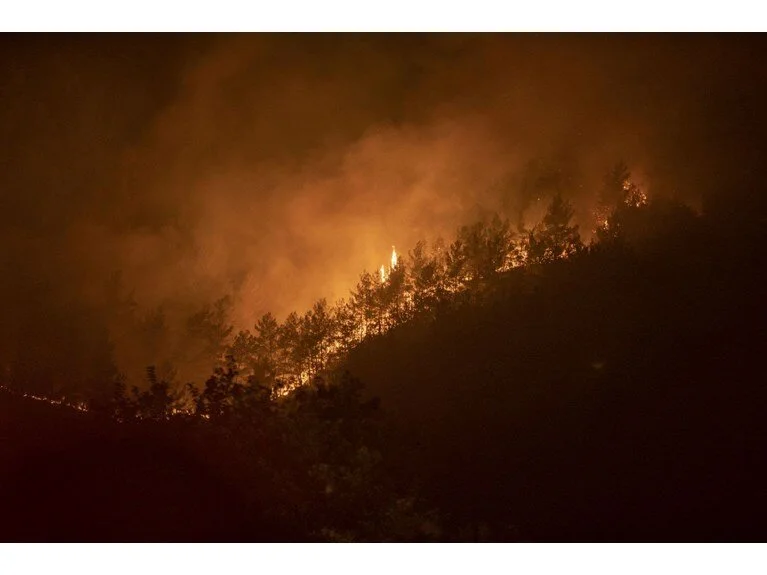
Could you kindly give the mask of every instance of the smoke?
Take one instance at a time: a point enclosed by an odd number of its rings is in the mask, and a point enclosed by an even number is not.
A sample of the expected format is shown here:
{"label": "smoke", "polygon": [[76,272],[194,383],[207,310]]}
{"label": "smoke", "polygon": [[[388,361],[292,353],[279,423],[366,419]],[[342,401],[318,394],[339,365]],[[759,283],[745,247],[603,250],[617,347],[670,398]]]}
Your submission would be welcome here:
{"label": "smoke", "polygon": [[[586,232],[603,173],[623,158],[649,193],[670,194],[692,201],[714,190],[734,161],[710,135],[737,134],[746,120],[730,121],[730,103],[756,107],[744,82],[763,81],[765,73],[746,64],[758,39],[661,36],[451,35],[256,35],[195,37],[70,37],[7,41],[5,60],[17,62],[5,77],[5,137],[3,178],[5,271],[16,279],[7,286],[5,339],[8,358],[33,300],[84,308],[108,328],[120,363],[146,361],[134,332],[126,331],[105,285],[120,272],[120,298],[134,297],[140,316],[162,306],[172,330],[172,349],[184,348],[186,319],[206,304],[228,295],[231,319],[239,329],[249,327],[267,310],[281,317],[326,296],[330,301],[347,295],[362,269],[374,270],[385,261],[393,244],[402,254],[421,238],[450,237],[457,226],[495,210],[519,223],[534,223],[546,202],[547,187],[530,188],[530,181],[553,176],[575,205],[577,221]],[[38,299],[12,300],[41,281],[48,287]],[[60,332],[90,330],[75,312]],[[52,337],[39,349],[55,349],[61,337]]]}

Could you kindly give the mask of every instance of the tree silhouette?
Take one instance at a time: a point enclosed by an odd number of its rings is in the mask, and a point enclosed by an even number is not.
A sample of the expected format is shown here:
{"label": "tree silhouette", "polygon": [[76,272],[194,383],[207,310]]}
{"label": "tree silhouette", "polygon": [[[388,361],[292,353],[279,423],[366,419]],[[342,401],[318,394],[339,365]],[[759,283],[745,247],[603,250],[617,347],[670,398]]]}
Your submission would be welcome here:
{"label": "tree silhouette", "polygon": [[581,250],[583,246],[577,226],[570,223],[574,212],[572,205],[558,193],[553,199],[542,222],[536,226],[528,234],[526,245],[526,263],[534,265],[540,265],[571,256]]}
{"label": "tree silhouette", "polygon": [[146,378],[149,385],[149,389],[142,391],[136,386],[132,386],[131,396],[128,396],[125,382],[123,378],[115,379],[113,396],[111,407],[112,416],[119,421],[140,420],[148,420],[158,422],[169,420],[173,415],[183,407],[182,397],[183,393],[173,381],[172,376],[168,378],[159,377],[155,366],[148,366],[146,370]]}
{"label": "tree silhouette", "polygon": [[365,332],[364,320],[360,312],[355,306],[353,301],[341,299],[337,303],[332,310],[335,332],[333,335],[333,341],[334,345],[341,355],[345,355],[364,338]]}
{"label": "tree silhouette", "polygon": [[423,241],[419,241],[409,253],[409,265],[413,294],[413,305],[415,313],[426,314],[433,312],[439,302],[443,299],[445,294],[444,281],[444,269],[436,253],[426,254],[427,244]]}
{"label": "tree silhouette", "polygon": [[197,398],[196,410],[197,414],[215,421],[223,419],[232,415],[245,391],[244,385],[239,380],[239,373],[236,362],[232,356],[228,356],[224,367],[219,366],[215,368],[214,373],[206,380],[204,389]]}
{"label": "tree silhouette", "polygon": [[406,322],[411,317],[412,311],[410,292],[410,279],[405,262],[400,259],[395,267],[391,268],[386,278],[379,287],[378,299],[384,311],[385,330]]}
{"label": "tree silhouette", "polygon": [[259,360],[254,335],[248,330],[241,330],[235,336],[232,342],[227,348],[227,354],[232,356],[236,361],[240,372],[247,376],[255,374],[258,370]]}
{"label": "tree silhouette", "polygon": [[381,279],[374,275],[366,271],[361,274],[359,281],[351,293],[351,303],[358,315],[364,328],[364,334],[372,333],[380,335],[384,331],[385,323],[385,307],[382,303],[380,295]]}
{"label": "tree silhouette", "polygon": [[626,187],[630,181],[630,172],[627,166],[623,161],[619,161],[614,165],[604,177],[602,187],[599,192],[598,200],[601,207],[602,205],[609,212],[623,202],[626,194]]}
{"label": "tree silhouette", "polygon": [[304,315],[300,323],[300,336],[302,348],[306,350],[308,371],[312,374],[318,373],[325,367],[330,357],[332,337],[335,330],[334,319],[328,308],[326,300],[322,298]]}
{"label": "tree silhouette", "polygon": [[301,374],[307,371],[309,367],[308,362],[308,352],[305,347],[301,335],[301,319],[296,312],[291,312],[280,327],[279,336],[279,346],[282,351],[281,365],[279,371],[286,382],[296,383],[301,381]]}
{"label": "tree silhouette", "polygon": [[507,221],[502,221],[497,215],[488,223],[480,221],[471,226],[465,226],[459,229],[456,240],[451,246],[450,253],[450,264],[452,273],[473,283],[480,282],[486,280],[506,266],[513,248],[513,236]]}
{"label": "tree silhouette", "polygon": [[204,362],[211,365],[217,361],[221,360],[225,350],[227,339],[234,328],[227,322],[228,309],[230,305],[229,297],[224,297],[209,305],[204,306],[201,310],[189,317],[187,321],[187,332],[190,337],[190,341],[186,343],[187,353],[187,362],[195,363]]}

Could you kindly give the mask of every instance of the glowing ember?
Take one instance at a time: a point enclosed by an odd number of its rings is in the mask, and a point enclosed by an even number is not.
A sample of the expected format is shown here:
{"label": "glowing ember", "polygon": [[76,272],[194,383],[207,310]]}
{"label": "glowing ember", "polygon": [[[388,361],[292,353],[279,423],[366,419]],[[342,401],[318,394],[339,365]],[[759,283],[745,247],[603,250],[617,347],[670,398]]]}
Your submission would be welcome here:
{"label": "glowing ember", "polygon": [[53,405],[62,406],[84,412],[88,411],[87,404],[81,401],[77,402],[71,402],[65,399],[53,399],[48,397],[27,393],[19,392],[4,386],[0,386],[0,389],[8,393],[20,396],[24,398],[47,403]]}
{"label": "glowing ember", "polygon": [[638,207],[646,205],[648,203],[648,199],[646,193],[638,187],[632,185],[629,189],[626,196],[625,201],[626,204],[633,207]]}
{"label": "glowing ember", "polygon": [[[647,193],[628,178],[623,181],[621,186],[623,191],[623,204],[633,208],[638,208],[647,205],[649,201]],[[600,205],[594,212],[597,228],[605,231],[610,229],[611,225],[611,208],[607,205]]]}

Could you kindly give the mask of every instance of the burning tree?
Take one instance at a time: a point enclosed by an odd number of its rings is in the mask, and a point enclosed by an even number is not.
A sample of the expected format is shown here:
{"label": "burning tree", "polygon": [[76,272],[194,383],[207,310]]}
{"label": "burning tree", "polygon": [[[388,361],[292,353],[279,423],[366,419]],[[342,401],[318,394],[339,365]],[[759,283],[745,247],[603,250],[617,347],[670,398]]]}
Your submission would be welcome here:
{"label": "burning tree", "polygon": [[542,264],[569,257],[581,250],[583,246],[577,226],[571,223],[574,212],[572,205],[558,193],[553,199],[542,222],[536,226],[528,234],[526,245],[526,262],[530,264]]}

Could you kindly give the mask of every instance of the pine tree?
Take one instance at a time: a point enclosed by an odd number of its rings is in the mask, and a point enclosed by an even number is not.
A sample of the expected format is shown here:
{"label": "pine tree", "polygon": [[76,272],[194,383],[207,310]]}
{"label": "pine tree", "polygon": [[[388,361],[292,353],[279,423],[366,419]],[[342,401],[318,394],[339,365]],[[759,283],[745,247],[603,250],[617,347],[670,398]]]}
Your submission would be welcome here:
{"label": "pine tree", "polygon": [[583,247],[577,225],[571,224],[574,211],[570,202],[562,198],[561,194],[557,194],[553,199],[542,222],[527,234],[527,263],[535,265],[549,262],[568,257],[580,251]]}

